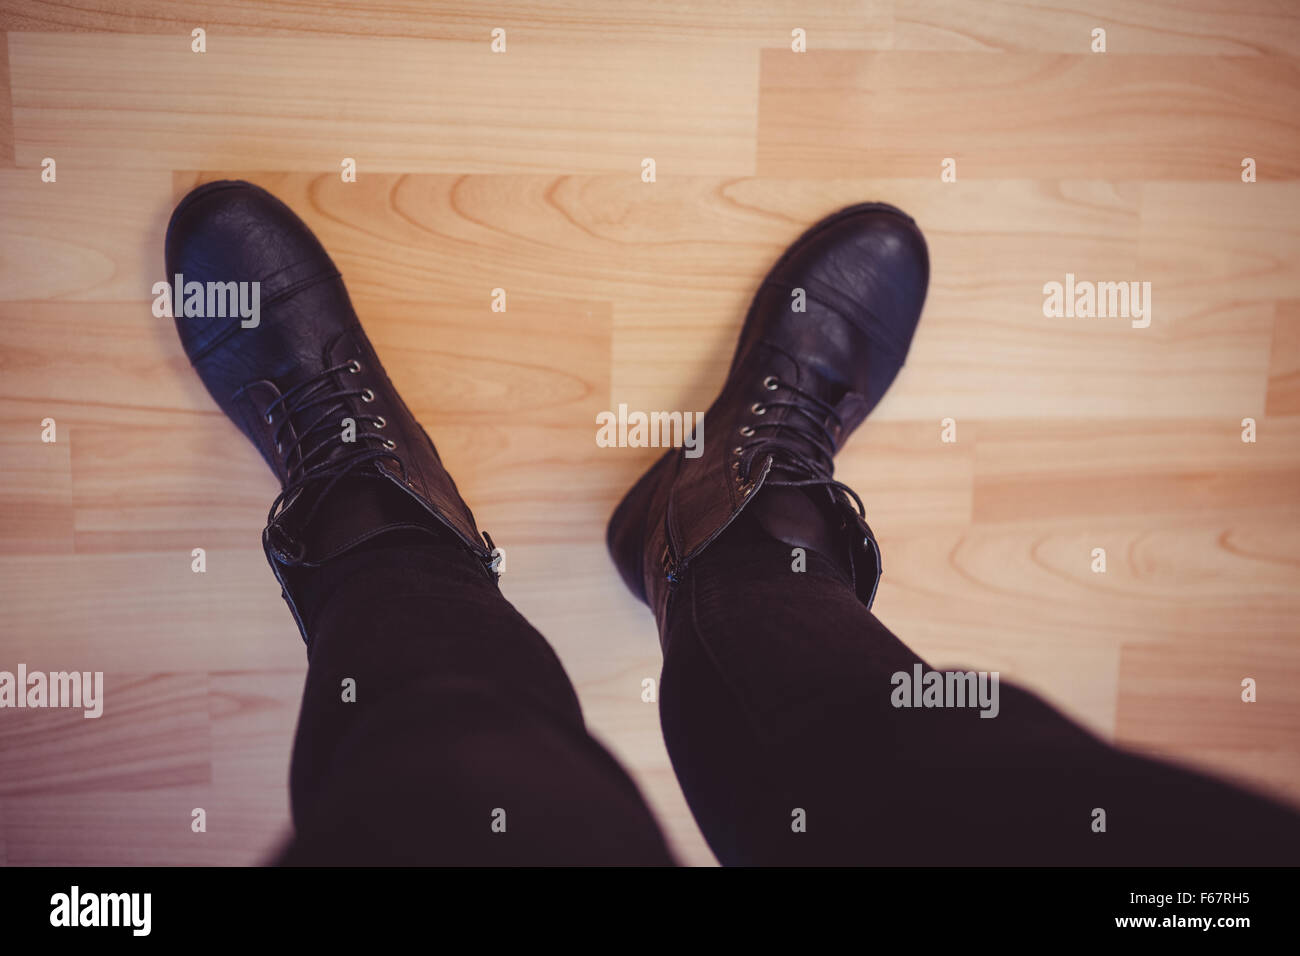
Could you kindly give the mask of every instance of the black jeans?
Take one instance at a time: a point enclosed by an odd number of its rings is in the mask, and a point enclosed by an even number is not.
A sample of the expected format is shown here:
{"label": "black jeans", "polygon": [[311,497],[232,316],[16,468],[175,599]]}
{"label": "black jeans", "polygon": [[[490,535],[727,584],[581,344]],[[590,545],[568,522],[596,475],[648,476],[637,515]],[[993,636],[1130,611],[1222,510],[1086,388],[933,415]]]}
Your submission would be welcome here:
{"label": "black jeans", "polygon": [[[809,551],[805,571],[793,571],[790,547],[768,537],[743,515],[689,569],[670,598],[660,699],[661,721],[671,759],[693,813],[718,859],[725,864],[1293,864],[1300,860],[1300,815],[1286,807],[1196,773],[1109,747],[1029,692],[1001,683],[998,716],[984,719],[976,707],[904,708],[892,705],[893,676],[923,662],[861,605],[837,567]],[[385,536],[311,573],[306,613],[311,656],[290,777],[296,836],[280,861],[289,864],[668,864],[673,861],[651,814],[625,770],[586,732],[576,694],[549,645],[504,598],[458,542],[402,534]],[[355,682],[355,701],[345,700],[347,680]]]}

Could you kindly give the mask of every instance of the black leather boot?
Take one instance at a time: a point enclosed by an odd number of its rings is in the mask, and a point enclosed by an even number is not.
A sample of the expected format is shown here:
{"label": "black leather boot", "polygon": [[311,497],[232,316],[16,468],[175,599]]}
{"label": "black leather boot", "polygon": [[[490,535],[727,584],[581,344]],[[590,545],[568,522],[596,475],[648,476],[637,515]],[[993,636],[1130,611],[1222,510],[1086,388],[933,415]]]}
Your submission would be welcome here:
{"label": "black leather boot", "polygon": [[[913,220],[889,205],[870,203],[846,208],[813,226],[784,253],[760,286],[745,321],[733,362],[721,393],[707,413],[703,454],[687,459],[680,448],[668,451],[629,491],[612,516],[607,535],[609,550],[626,584],[654,610],[662,632],[669,595],[687,568],[743,512],[748,511],[773,538],[821,552],[839,565],[866,606],[871,606],[881,572],[880,553],[860,499],[849,487],[833,479],[833,455],[883,396],[903,364],[919,319],[928,284],[929,266],[925,240]],[[801,289],[807,311],[795,311]]]}
{"label": "black leather boot", "polygon": [[[177,205],[167,228],[165,254],[169,285],[183,281],[174,318],[185,352],[219,406],[250,439],[279,478],[283,489],[271,508],[263,537],[265,551],[305,640],[307,636],[295,592],[302,570],[322,563],[384,533],[401,529],[455,535],[481,561],[485,574],[495,579],[490,538],[481,538],[471,514],[428,437],[395,390],[356,317],[338,270],[310,229],[286,205],[261,188],[242,181],[221,181],[198,186]],[[241,288],[225,283],[244,283],[242,304],[257,295],[259,310],[234,308]]]}

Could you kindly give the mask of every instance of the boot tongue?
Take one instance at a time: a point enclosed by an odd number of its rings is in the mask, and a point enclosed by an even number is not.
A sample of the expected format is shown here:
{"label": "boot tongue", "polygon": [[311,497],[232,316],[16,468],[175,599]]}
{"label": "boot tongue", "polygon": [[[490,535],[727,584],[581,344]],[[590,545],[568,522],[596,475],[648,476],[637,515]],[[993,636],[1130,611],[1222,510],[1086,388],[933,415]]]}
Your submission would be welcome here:
{"label": "boot tongue", "polygon": [[[381,534],[402,529],[416,529],[437,536],[441,525],[408,494],[390,479],[375,471],[362,471],[339,480],[322,498],[326,481],[319,482],[317,487],[309,487],[272,522],[281,536],[300,546],[301,560],[313,564],[325,561]],[[305,519],[315,506],[310,521]]]}
{"label": "boot tongue", "polygon": [[814,366],[805,366],[799,385],[805,391],[831,406],[835,414],[827,413],[820,419],[838,451],[846,438],[864,419],[869,409],[865,397],[831,375]]}
{"label": "boot tongue", "polygon": [[[773,396],[795,407],[784,407],[780,427],[770,430],[770,441],[763,450],[773,453],[775,476],[782,480],[830,479],[834,465],[827,457],[826,442],[837,452],[847,436],[865,416],[868,408],[863,397],[812,366],[805,366],[800,372],[796,390],[788,387],[783,391],[776,391]],[[762,451],[756,456],[761,461]]]}
{"label": "boot tongue", "polygon": [[[833,562],[851,578],[852,573],[844,533],[844,514],[835,492],[826,485],[787,487],[766,485],[746,509],[768,535],[790,545],[816,551]],[[845,438],[864,418],[868,409],[864,397],[815,367],[805,365],[799,380],[799,388],[822,401],[834,411],[824,411],[812,402],[802,401],[800,405],[823,425],[836,450],[840,448]],[[787,419],[800,444],[812,443],[799,433],[817,428],[798,412],[790,410]],[[779,467],[774,473],[779,479],[809,477]]]}
{"label": "boot tongue", "polygon": [[[290,461],[290,465],[305,458],[308,462],[308,470],[315,470],[360,448],[373,447],[366,441],[346,442],[342,440],[345,419],[351,418],[357,436],[366,431],[368,426],[367,418],[355,408],[355,401],[324,397],[339,389],[336,378],[318,378],[290,403],[289,417],[293,435],[303,435],[324,416],[315,431],[305,437]],[[299,384],[291,381],[288,387]]]}
{"label": "boot tongue", "polygon": [[842,519],[828,489],[824,486],[786,487],[775,486],[763,488],[746,509],[769,536],[792,546],[810,549],[839,564],[843,555]]}

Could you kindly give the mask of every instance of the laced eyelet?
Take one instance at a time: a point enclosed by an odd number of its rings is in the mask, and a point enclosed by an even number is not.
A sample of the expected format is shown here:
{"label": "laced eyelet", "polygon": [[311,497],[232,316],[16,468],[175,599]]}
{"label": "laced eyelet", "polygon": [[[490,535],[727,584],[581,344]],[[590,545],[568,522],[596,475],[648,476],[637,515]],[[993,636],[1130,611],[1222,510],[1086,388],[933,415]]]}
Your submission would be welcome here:
{"label": "laced eyelet", "polygon": [[351,373],[356,374],[361,371],[361,364],[355,359],[351,359],[348,364],[348,371]]}
{"label": "laced eyelet", "polygon": [[385,447],[390,450],[395,449],[396,446],[396,442],[390,439],[385,439],[383,443]]}
{"label": "laced eyelet", "polygon": [[378,416],[373,419],[374,426],[379,429],[383,429],[387,424],[386,419],[382,416]]}
{"label": "laced eyelet", "polygon": [[763,382],[763,386],[768,390],[776,390],[780,384],[775,375],[768,375]]}
{"label": "laced eyelet", "polygon": [[741,425],[738,432],[743,436],[748,437],[754,435],[754,429],[748,425]]}
{"label": "laced eyelet", "polygon": [[373,402],[375,399],[375,394],[371,389],[367,388],[361,392],[360,398],[364,402]]}
{"label": "laced eyelet", "polygon": [[766,411],[765,407],[760,403],[755,402],[751,407],[751,413],[758,415],[763,415]]}

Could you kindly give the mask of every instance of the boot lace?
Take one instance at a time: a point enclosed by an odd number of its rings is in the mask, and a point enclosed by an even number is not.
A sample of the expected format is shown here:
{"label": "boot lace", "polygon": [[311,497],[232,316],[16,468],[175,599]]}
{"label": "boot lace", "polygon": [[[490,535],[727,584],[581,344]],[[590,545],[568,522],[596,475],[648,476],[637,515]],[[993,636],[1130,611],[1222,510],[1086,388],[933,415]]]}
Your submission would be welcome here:
{"label": "boot lace", "polygon": [[[830,403],[796,386],[769,375],[764,380],[764,387],[771,392],[781,391],[781,396],[751,405],[752,420],[739,428],[740,435],[747,440],[734,448],[733,468],[739,481],[748,480],[752,467],[770,455],[774,461],[765,486],[782,487],[801,487],[822,486],[841,492],[853,502],[860,515],[865,518],[865,508],[861,499],[849,486],[833,478],[834,434],[829,423],[841,427],[842,419]],[[761,420],[768,411],[781,408],[790,410],[783,420]],[[781,477],[773,478],[771,473],[779,473]]]}
{"label": "boot lace", "polygon": [[[382,416],[351,412],[350,399],[360,398],[362,402],[372,402],[375,396],[370,388],[349,388],[334,380],[339,372],[359,373],[362,365],[355,359],[331,367],[289,389],[267,407],[264,420],[271,425],[278,409],[284,412],[273,436],[276,449],[286,464],[287,481],[268,512],[268,525],[272,522],[285,504],[307,485],[325,482],[302,523],[309,523],[326,497],[340,481],[379,460],[388,459],[397,463],[404,482],[407,478],[405,462],[395,452],[396,444],[377,431],[358,431],[353,442],[344,441],[341,417],[352,417],[358,424],[365,422],[380,430],[388,424]],[[283,444],[287,429],[292,426],[297,438],[285,448]]]}

